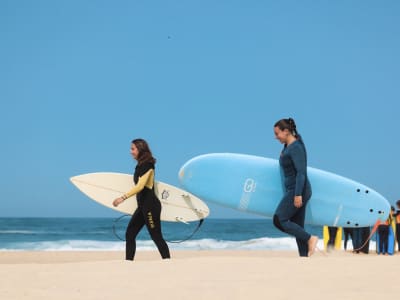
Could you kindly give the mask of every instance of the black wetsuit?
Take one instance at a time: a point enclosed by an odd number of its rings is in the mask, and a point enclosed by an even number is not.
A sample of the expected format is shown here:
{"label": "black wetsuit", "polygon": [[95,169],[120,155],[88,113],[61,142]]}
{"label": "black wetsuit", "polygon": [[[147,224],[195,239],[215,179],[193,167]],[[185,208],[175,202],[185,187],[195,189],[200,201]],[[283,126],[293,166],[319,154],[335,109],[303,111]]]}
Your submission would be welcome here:
{"label": "black wetsuit", "polygon": [[396,217],[396,238],[398,246],[398,250],[400,253],[400,210],[397,210],[395,214],[394,215],[395,219]]}
{"label": "black wetsuit", "polygon": [[[133,214],[126,231],[126,260],[133,260],[136,252],[136,237],[145,224],[152,239],[155,243],[163,259],[170,258],[169,248],[162,235],[160,218],[161,210],[161,204],[154,191],[154,184],[151,189],[145,186],[141,191],[136,194],[136,196],[138,207]],[[154,170],[154,163],[144,163],[136,166],[134,176],[134,181],[137,185],[139,178],[151,170]]]}
{"label": "black wetsuit", "polygon": [[[282,231],[287,233],[295,237],[298,247],[299,256],[308,256],[308,240],[310,239],[311,235],[304,230],[304,223],[307,203],[311,196],[312,192],[310,183],[307,176],[307,156],[305,146],[300,136],[291,144],[284,147],[279,160],[282,171],[285,190],[284,196],[281,200],[276,210],[273,218],[273,222],[276,227]],[[303,205],[299,208],[294,206],[294,196],[302,196]]]}
{"label": "black wetsuit", "polygon": [[388,253],[388,245],[389,229],[389,225],[387,224],[380,224],[378,227],[379,243],[378,248],[379,246],[380,253],[384,254]]}
{"label": "black wetsuit", "polygon": [[354,248],[353,252],[358,253],[362,252],[366,254],[370,253],[369,252],[369,236],[371,231],[371,227],[357,227],[352,230],[353,231],[352,238]]}
{"label": "black wetsuit", "polygon": [[347,244],[349,237],[352,239],[353,249],[355,249],[354,239],[353,234],[353,228],[345,227],[343,227],[344,239],[344,249],[347,250]]}
{"label": "black wetsuit", "polygon": [[333,249],[335,245],[335,243],[338,227],[328,226],[329,238],[327,245],[328,250],[329,249]]}

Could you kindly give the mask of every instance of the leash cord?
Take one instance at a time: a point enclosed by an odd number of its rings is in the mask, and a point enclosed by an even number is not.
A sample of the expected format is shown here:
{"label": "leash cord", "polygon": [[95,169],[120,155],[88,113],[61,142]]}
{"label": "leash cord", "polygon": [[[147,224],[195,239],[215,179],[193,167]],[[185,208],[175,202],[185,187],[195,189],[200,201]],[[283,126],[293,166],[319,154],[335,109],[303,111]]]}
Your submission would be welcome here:
{"label": "leash cord", "polygon": [[[194,235],[200,228],[204,221],[204,219],[200,219],[198,224],[197,226],[191,234],[187,237],[181,240],[173,240],[175,241],[166,240],[166,242],[173,243],[181,243],[190,239],[194,236]],[[112,225],[113,233],[116,238],[122,241],[126,241],[127,240],[123,238],[117,233],[116,226],[119,221],[125,217],[131,216],[129,214],[125,214],[117,218],[113,221],[113,227]]]}

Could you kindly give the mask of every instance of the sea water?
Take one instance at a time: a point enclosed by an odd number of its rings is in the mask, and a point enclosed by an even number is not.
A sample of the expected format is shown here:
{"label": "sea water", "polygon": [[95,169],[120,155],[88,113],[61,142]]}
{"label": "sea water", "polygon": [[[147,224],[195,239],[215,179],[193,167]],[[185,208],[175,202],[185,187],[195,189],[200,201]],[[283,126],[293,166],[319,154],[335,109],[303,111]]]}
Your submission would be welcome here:
{"label": "sea water", "polygon": [[[0,218],[0,251],[22,250],[21,251],[120,251],[125,249],[124,236],[125,229],[130,218],[126,217],[118,220],[114,218]],[[170,249],[189,250],[297,250],[295,239],[277,230],[270,219],[205,219],[198,231],[188,241],[178,242],[187,238],[196,230],[198,223],[192,222],[188,224],[171,222],[162,222],[162,228],[165,239],[169,241]],[[145,227],[137,238],[137,250],[157,250]],[[322,237],[322,227],[306,225],[306,229],[309,233]]]}

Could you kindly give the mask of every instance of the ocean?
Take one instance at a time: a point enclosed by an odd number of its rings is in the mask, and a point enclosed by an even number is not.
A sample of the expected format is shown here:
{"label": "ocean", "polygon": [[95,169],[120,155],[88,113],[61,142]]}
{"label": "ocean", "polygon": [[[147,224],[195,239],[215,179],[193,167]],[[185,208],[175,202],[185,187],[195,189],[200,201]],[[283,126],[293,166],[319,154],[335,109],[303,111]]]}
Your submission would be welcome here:
{"label": "ocean", "polygon": [[[119,220],[112,218],[0,218],[0,251],[120,251],[125,249],[125,242],[119,239],[124,237],[125,229],[130,217],[125,217]],[[206,219],[198,231],[188,241],[178,242],[188,237],[194,232],[198,224],[194,222],[187,224],[180,223],[162,222],[164,238],[169,241],[170,250],[296,250],[297,248],[294,238],[282,233],[275,228],[270,219]],[[137,239],[137,250],[157,250],[146,229],[144,227]],[[322,237],[322,227],[306,225],[306,229],[312,234]]]}

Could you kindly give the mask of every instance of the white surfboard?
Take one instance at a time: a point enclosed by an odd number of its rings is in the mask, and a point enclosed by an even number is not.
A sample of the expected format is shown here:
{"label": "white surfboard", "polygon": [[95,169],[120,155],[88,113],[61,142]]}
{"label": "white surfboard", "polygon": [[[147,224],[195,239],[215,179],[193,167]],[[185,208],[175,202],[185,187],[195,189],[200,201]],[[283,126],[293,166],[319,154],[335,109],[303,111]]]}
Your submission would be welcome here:
{"label": "white surfboard", "polygon": [[[137,207],[137,202],[135,196],[129,198],[117,207],[113,207],[112,201],[132,189],[134,185],[133,180],[133,176],[130,174],[102,172],[91,173],[75,176],[70,178],[71,182],[83,193],[93,200],[107,207],[126,214],[133,214]],[[161,182],[155,180],[155,192],[162,205],[161,220],[165,221],[184,222],[194,221],[206,218],[209,214],[209,209],[207,205],[198,198],[187,192],[174,186]]]}

